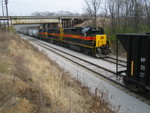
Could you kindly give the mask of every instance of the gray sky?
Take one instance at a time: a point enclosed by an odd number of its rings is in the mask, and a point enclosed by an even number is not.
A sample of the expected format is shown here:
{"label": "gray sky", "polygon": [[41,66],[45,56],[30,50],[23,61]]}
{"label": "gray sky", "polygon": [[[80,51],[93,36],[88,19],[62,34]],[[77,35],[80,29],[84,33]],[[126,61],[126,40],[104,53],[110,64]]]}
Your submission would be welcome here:
{"label": "gray sky", "polygon": [[[48,11],[50,12],[54,12],[63,11],[61,10],[67,11],[81,13],[83,12],[83,2],[84,4],[83,0],[7,0],[9,1],[8,5],[9,9],[9,15],[13,15],[17,16],[15,15],[21,16],[19,15],[23,16],[30,15],[32,13],[37,11],[42,12]],[[2,15],[2,12],[0,12],[0,15]],[[0,5],[0,9],[2,8]]]}

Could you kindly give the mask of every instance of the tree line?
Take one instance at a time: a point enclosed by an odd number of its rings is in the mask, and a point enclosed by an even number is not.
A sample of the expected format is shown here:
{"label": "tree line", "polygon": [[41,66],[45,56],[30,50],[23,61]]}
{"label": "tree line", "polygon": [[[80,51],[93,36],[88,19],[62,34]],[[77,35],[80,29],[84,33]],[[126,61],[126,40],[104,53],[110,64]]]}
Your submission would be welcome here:
{"label": "tree line", "polygon": [[[97,27],[97,23],[100,22],[101,22],[103,27],[108,28],[109,28],[109,31],[114,34],[114,33],[121,32],[150,32],[150,0],[84,0],[85,6],[85,12],[91,17],[92,21],[92,25],[93,27]],[[98,22],[97,18],[101,18]]]}
{"label": "tree line", "polygon": [[69,11],[60,11],[56,13],[57,12],[38,12],[32,13],[32,16],[86,16],[92,20],[90,21],[92,21],[90,26],[97,27],[102,27],[106,30],[109,31],[109,34],[121,33],[144,32],[150,32],[150,0],[83,0],[84,4],[84,14],[74,13],[73,13]]}

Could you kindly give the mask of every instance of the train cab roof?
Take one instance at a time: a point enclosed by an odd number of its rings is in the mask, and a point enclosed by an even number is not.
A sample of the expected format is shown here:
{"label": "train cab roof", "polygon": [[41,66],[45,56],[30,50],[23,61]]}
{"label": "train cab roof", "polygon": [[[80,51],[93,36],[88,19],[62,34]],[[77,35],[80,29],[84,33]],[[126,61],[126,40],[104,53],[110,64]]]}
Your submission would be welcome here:
{"label": "train cab roof", "polygon": [[48,30],[43,28],[38,30],[40,31],[38,32],[46,32]]}
{"label": "train cab roof", "polygon": [[83,27],[82,33],[87,33],[100,34],[104,34],[104,30],[101,28],[100,27],[96,28],[89,27],[85,27],[84,29]]}
{"label": "train cab roof", "polygon": [[62,28],[64,29],[64,33],[69,34],[81,35],[82,33],[82,28],[80,27],[76,27],[74,28]]}
{"label": "train cab roof", "polygon": [[80,27],[76,27],[74,28],[63,28],[65,32],[66,31],[70,31],[73,30],[71,31],[75,30],[73,31],[77,30],[81,30],[84,29]]}

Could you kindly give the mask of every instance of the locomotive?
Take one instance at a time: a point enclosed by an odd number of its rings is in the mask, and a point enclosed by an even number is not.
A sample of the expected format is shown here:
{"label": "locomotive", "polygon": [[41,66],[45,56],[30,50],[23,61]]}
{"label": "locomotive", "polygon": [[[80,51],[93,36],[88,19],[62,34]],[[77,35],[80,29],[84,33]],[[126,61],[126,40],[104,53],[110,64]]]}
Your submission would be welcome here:
{"label": "locomotive", "polygon": [[[150,94],[150,34],[117,34],[116,57],[116,73],[118,78],[119,76],[123,77],[123,82],[127,88],[134,92],[139,93],[146,93]],[[28,35],[33,36],[37,38],[51,42],[68,48],[72,48],[78,51],[81,51],[87,54],[93,55],[99,58],[103,56],[104,55],[108,55],[111,51],[110,47],[103,29],[101,28],[81,27],[79,28],[63,28],[43,29],[37,30],[33,29],[22,31],[21,32]],[[120,70],[119,67],[118,50],[119,52],[118,43],[118,39],[127,53],[127,66],[126,70]]]}
{"label": "locomotive", "polygon": [[106,34],[104,34],[104,30],[101,28],[83,27],[78,27],[76,28],[63,28],[45,29],[41,29],[39,30],[39,34],[38,38],[43,39],[56,44],[79,51],[86,53],[84,54],[92,55],[98,58],[102,57],[103,56],[108,55],[111,51],[110,47],[109,46],[109,42],[107,41]]}

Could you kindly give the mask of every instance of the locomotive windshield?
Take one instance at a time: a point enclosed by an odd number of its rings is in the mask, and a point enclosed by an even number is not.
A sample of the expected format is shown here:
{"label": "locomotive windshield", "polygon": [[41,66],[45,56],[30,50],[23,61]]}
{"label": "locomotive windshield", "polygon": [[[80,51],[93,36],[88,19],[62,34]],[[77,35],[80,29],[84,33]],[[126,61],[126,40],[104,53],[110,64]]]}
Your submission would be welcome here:
{"label": "locomotive windshield", "polygon": [[89,31],[90,29],[90,27],[86,28],[85,27],[82,31],[82,33],[85,33]]}
{"label": "locomotive windshield", "polygon": [[101,28],[97,28],[85,27],[84,29],[83,27],[82,33],[85,34],[87,35],[85,36],[93,36],[99,34],[104,34],[104,30]]}

